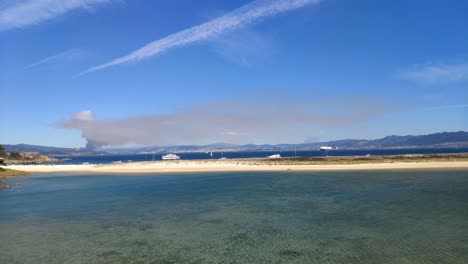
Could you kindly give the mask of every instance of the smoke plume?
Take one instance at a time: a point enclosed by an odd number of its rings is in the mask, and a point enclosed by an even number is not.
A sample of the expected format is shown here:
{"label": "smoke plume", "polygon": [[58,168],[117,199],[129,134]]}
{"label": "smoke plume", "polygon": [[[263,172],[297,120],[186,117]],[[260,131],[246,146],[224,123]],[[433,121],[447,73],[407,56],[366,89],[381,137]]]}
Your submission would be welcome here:
{"label": "smoke plume", "polygon": [[86,148],[91,149],[106,146],[138,145],[142,146],[196,144],[204,144],[217,142],[236,143],[266,143],[289,142],[303,140],[319,128],[325,126],[341,127],[358,123],[367,120],[389,109],[370,100],[358,100],[354,100],[302,102],[295,101],[271,102],[215,102],[196,105],[171,114],[141,116],[118,119],[96,119],[90,110],[83,111],[74,115],[69,119],[55,124],[61,128],[81,131],[81,136],[87,140]]}

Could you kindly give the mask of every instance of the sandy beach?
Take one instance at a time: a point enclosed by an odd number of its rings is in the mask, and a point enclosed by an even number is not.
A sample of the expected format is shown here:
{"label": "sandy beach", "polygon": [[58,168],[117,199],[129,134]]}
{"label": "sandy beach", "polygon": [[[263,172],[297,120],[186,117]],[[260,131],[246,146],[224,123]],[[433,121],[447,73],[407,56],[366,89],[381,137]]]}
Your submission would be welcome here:
{"label": "sandy beach", "polygon": [[327,171],[354,170],[382,170],[405,169],[417,169],[468,168],[468,161],[464,160],[460,161],[446,161],[394,162],[346,164],[324,164],[278,163],[270,162],[262,160],[182,160],[179,161],[134,162],[113,164],[103,164],[95,165],[91,164],[73,165],[14,165],[8,166],[8,168],[18,170],[35,173],[60,172],[91,172],[114,173],[153,173],[176,172],[217,172],[240,171]]}

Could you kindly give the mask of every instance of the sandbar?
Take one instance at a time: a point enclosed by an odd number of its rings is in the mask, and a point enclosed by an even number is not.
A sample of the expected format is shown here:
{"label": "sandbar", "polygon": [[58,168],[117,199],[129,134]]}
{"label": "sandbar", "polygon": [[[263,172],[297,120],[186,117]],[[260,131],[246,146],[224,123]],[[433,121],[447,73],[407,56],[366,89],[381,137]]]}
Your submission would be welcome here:
{"label": "sandbar", "polygon": [[301,162],[297,163],[293,162],[274,162],[265,160],[247,159],[234,159],[230,160],[190,160],[168,161],[133,162],[113,164],[81,164],[59,165],[48,165],[44,164],[34,165],[11,165],[7,168],[34,173],[73,172],[119,173],[142,173],[197,172],[214,172],[261,171],[332,171],[355,170],[385,170],[408,169],[468,169],[468,160],[450,161],[418,161],[406,162],[408,161],[380,162],[365,162],[345,164],[328,163]]}

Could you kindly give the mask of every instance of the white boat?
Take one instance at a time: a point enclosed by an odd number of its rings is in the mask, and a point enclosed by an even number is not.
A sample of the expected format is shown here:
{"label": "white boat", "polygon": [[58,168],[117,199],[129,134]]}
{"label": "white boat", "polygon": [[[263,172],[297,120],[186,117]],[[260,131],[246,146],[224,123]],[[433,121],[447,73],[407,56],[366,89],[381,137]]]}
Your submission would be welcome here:
{"label": "white boat", "polygon": [[333,148],[329,146],[322,146],[321,145],[320,150],[324,152],[325,156],[328,156],[328,152],[329,150],[333,150]]}
{"label": "white boat", "polygon": [[279,154],[272,154],[274,155],[267,156],[267,158],[272,159],[281,158],[281,155]]}
{"label": "white boat", "polygon": [[221,156],[220,160],[225,160],[228,158],[224,157],[223,152],[221,152]]}
{"label": "white boat", "polygon": [[169,153],[171,154],[163,155],[162,158],[164,160],[179,160],[180,158],[181,157],[175,154]]}
{"label": "white boat", "polygon": [[333,148],[329,146],[322,146],[321,145],[320,150],[325,151],[332,150]]}

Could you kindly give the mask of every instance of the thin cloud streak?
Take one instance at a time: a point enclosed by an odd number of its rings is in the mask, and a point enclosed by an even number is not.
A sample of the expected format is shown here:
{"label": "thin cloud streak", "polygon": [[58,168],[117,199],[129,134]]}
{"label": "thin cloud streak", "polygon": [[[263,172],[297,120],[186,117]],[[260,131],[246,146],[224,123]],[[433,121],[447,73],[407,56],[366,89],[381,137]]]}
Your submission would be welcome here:
{"label": "thin cloud streak", "polygon": [[0,11],[0,31],[2,31],[19,28],[23,28],[41,23],[43,22],[65,14],[74,10],[94,8],[92,7],[110,2],[112,0],[26,0],[6,8]]}
{"label": "thin cloud streak", "polygon": [[304,7],[311,4],[317,4],[322,0],[256,0],[222,16],[213,20],[178,32],[158,40],[154,41],[131,53],[125,56],[118,58],[106,63],[92,67],[74,76],[76,77],[117,65],[130,62],[137,61],[163,53],[173,48],[187,45],[196,42],[211,39],[221,34],[241,28],[249,24],[260,21],[262,19],[280,14],[285,12]]}
{"label": "thin cloud streak", "polygon": [[427,84],[432,84],[444,82],[451,82],[464,80],[468,79],[468,64],[440,64],[438,65],[434,65],[420,66],[405,70],[400,72],[399,75],[401,78],[415,81]]}
{"label": "thin cloud streak", "polygon": [[468,104],[456,104],[452,105],[446,105],[430,107],[424,108],[424,110],[431,110],[448,109],[455,109],[468,108]]}
{"label": "thin cloud streak", "polygon": [[215,38],[211,41],[214,52],[227,61],[243,66],[249,67],[257,63],[266,61],[276,53],[276,49],[274,42],[270,36],[265,36],[251,30],[239,30],[235,34],[231,34],[217,38]]}
{"label": "thin cloud streak", "polygon": [[68,50],[63,52],[62,52],[45,58],[38,61],[32,63],[23,68],[25,70],[37,67],[46,64],[59,60],[63,59],[70,60],[78,59],[82,57],[84,53],[78,50]]}

